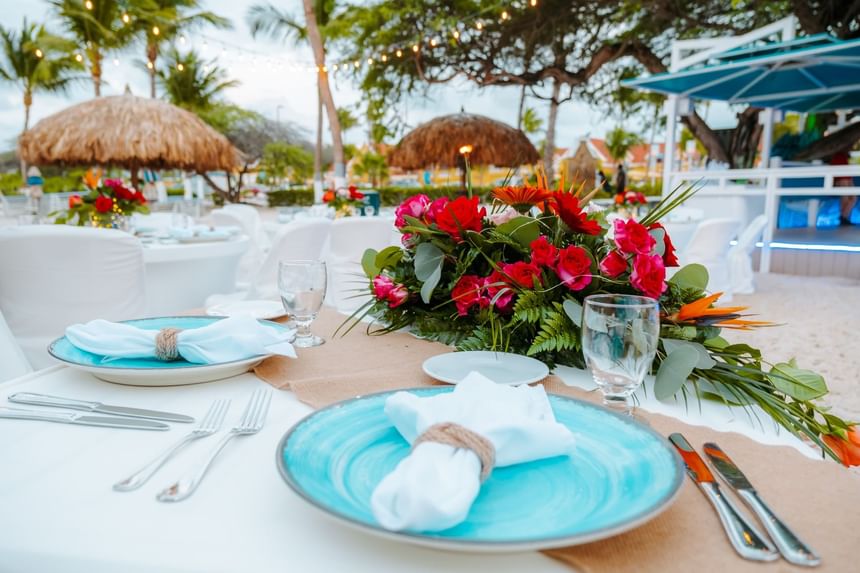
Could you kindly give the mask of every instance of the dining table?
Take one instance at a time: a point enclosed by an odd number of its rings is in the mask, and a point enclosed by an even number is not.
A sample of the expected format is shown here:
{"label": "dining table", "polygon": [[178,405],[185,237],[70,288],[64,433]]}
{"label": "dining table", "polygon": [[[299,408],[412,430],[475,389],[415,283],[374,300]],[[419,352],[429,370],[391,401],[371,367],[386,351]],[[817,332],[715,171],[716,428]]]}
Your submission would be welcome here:
{"label": "dining table", "polygon": [[147,303],[147,316],[162,316],[178,313],[191,308],[202,308],[207,297],[213,294],[228,294],[236,291],[237,274],[241,258],[250,247],[250,237],[241,235],[232,235],[225,239],[202,242],[181,241],[176,239],[155,237],[142,239],[146,279]]}
{"label": "dining table", "polygon": [[[235,424],[255,388],[276,387],[265,426],[258,434],[236,438],[220,456],[195,494],[180,503],[157,502],[156,493],[197,466],[216,440],[200,439],[170,461],[146,484],[134,492],[113,492],[112,485],[189,431],[188,424],[172,424],[169,431],[151,432],[0,419],[0,570],[5,573],[42,572],[284,572],[491,572],[710,571],[801,571],[785,562],[761,564],[742,560],[734,553],[707,501],[686,478],[674,503],[656,518],[616,537],[571,548],[506,554],[441,551],[373,536],[316,509],[286,485],[277,468],[278,444],[288,431],[317,408],[369,392],[439,385],[421,371],[422,360],[453,349],[403,332],[368,337],[363,325],[337,337],[333,333],[346,317],[326,307],[312,327],[328,340],[320,347],[298,349],[298,359],[270,357],[252,371],[227,379],[182,386],[132,386],[105,382],[88,373],[59,364],[0,384],[0,403],[15,392],[28,391],[187,414],[201,419],[214,399],[232,400],[223,430]],[[860,540],[855,511],[860,498],[860,479],[756,412],[693,399],[658,401],[648,380],[636,394],[637,416],[661,435],[680,430],[696,447],[709,440],[722,444],[780,514],[822,555],[821,571],[848,571],[856,565],[855,550]],[[560,367],[542,383],[548,391],[591,402],[601,400],[586,371]]]}

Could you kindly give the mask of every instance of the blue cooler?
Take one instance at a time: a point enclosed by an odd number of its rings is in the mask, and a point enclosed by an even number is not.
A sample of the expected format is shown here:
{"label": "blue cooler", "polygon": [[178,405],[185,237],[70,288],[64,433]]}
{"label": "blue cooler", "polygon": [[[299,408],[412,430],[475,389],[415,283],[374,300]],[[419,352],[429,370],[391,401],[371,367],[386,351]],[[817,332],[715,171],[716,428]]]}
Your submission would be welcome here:
{"label": "blue cooler", "polygon": [[361,216],[374,216],[379,215],[380,211],[381,202],[379,194],[377,191],[361,191],[365,196],[363,200],[364,204],[361,209]]}

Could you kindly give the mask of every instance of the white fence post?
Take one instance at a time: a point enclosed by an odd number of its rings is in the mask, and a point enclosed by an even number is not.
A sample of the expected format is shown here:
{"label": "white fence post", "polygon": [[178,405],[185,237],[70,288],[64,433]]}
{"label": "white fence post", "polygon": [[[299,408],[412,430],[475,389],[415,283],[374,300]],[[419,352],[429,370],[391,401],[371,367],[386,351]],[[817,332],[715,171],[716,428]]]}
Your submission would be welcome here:
{"label": "white fence post", "polygon": [[771,261],[771,244],[777,223],[778,213],[778,197],[777,192],[779,179],[775,173],[771,172],[766,175],[765,206],[765,215],[767,218],[767,224],[763,233],[762,246],[760,262],[760,273],[769,273]]}

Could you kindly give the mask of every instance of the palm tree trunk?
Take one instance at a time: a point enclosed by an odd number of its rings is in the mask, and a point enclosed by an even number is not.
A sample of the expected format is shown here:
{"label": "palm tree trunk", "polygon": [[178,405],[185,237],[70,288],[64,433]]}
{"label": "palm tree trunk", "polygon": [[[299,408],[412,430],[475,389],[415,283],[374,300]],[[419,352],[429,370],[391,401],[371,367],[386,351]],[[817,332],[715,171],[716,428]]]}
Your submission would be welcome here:
{"label": "palm tree trunk", "polygon": [[155,66],[158,53],[158,48],[157,44],[147,43],[146,53],[147,61],[152,65],[148,68],[150,83],[150,98],[156,98],[156,70]]}
{"label": "palm tree trunk", "polygon": [[101,93],[101,78],[102,74],[101,59],[101,54],[97,50],[91,51],[91,74],[94,85],[94,91],[95,97],[100,97]]}
{"label": "palm tree trunk", "polygon": [[521,91],[520,99],[519,103],[517,121],[517,129],[522,129],[522,122],[523,116],[524,106],[526,95],[526,87],[527,86],[523,85]]}
{"label": "palm tree trunk", "polygon": [[561,85],[557,80],[553,80],[552,98],[550,101],[550,110],[547,122],[547,127],[544,148],[544,156],[543,160],[548,180],[550,182],[554,179],[553,165],[555,146],[555,135]]}
{"label": "palm tree trunk", "polygon": [[[30,116],[30,110],[32,103],[32,95],[28,89],[24,94],[25,119],[23,132],[28,131]],[[26,184],[27,176],[27,167],[26,163],[22,157],[20,163],[22,179],[22,183]]]}
{"label": "palm tree trunk", "polygon": [[326,110],[331,133],[334,157],[334,173],[337,185],[342,184],[345,177],[345,167],[342,135],[336,109],[327,75],[323,68],[325,64],[325,52],[322,37],[316,19],[314,8],[314,0],[303,0],[308,36],[314,55],[316,65],[319,70],[318,74],[320,91]]}
{"label": "palm tree trunk", "polygon": [[316,143],[314,153],[314,203],[321,202],[322,198],[323,179],[322,170],[322,154],[323,140],[322,136],[323,126],[323,103],[319,85],[318,83],[317,98],[317,124]]}

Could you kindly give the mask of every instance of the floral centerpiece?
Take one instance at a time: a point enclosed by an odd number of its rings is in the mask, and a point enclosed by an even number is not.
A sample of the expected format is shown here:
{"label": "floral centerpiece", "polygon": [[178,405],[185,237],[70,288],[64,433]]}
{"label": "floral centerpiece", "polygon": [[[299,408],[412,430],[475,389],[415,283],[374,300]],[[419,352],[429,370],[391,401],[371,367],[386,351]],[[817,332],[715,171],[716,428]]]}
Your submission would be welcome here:
{"label": "floral centerpiece", "polygon": [[85,184],[89,191],[86,195],[73,195],[69,197],[68,210],[58,214],[55,218],[55,222],[59,224],[70,224],[74,223],[80,226],[87,225],[106,228],[123,228],[127,218],[136,212],[145,213],[149,212],[146,199],[142,193],[124,185],[121,179],[106,179],[101,182],[101,173],[88,170],[83,179]]}
{"label": "floral centerpiece", "polygon": [[648,202],[646,197],[643,193],[635,191],[627,191],[624,193],[619,193],[615,195],[612,207],[614,211],[625,217],[636,216],[647,206]]}
{"label": "floral centerpiece", "polygon": [[595,192],[587,193],[549,189],[543,177],[536,186],[496,188],[490,212],[473,197],[429,199],[425,194],[409,197],[396,210],[396,225],[402,234],[402,246],[364,252],[362,263],[373,298],[353,315],[350,328],[367,315],[377,318],[367,329],[372,333],[386,333],[407,327],[420,336],[450,344],[462,350],[499,350],[532,356],[550,365],[585,366],[581,348],[582,302],[587,295],[598,293],[641,294],[658,300],[661,308],[661,337],[652,370],[656,375],[654,391],[660,400],[694,392],[702,399],[714,399],[750,410],[756,405],[793,434],[805,437],[844,463],[860,463],[860,433],[856,426],[830,413],[816,401],[828,392],[823,377],[792,362],[770,364],[755,347],[731,342],[722,336],[724,330],[757,328],[771,324],[744,316],[745,307],[714,307],[720,293],[707,294],[708,273],[702,265],[687,265],[667,280],[665,268],[679,265],[672,242],[660,221],[670,210],[691,196],[693,189],[677,190],[639,220],[617,218],[608,224],[603,212],[587,204]]}
{"label": "floral centerpiece", "polygon": [[365,195],[358,191],[357,187],[351,185],[347,188],[340,188],[336,190],[329,190],[325,192],[322,199],[324,203],[334,208],[336,217],[346,217],[355,215],[358,208],[362,206]]}

